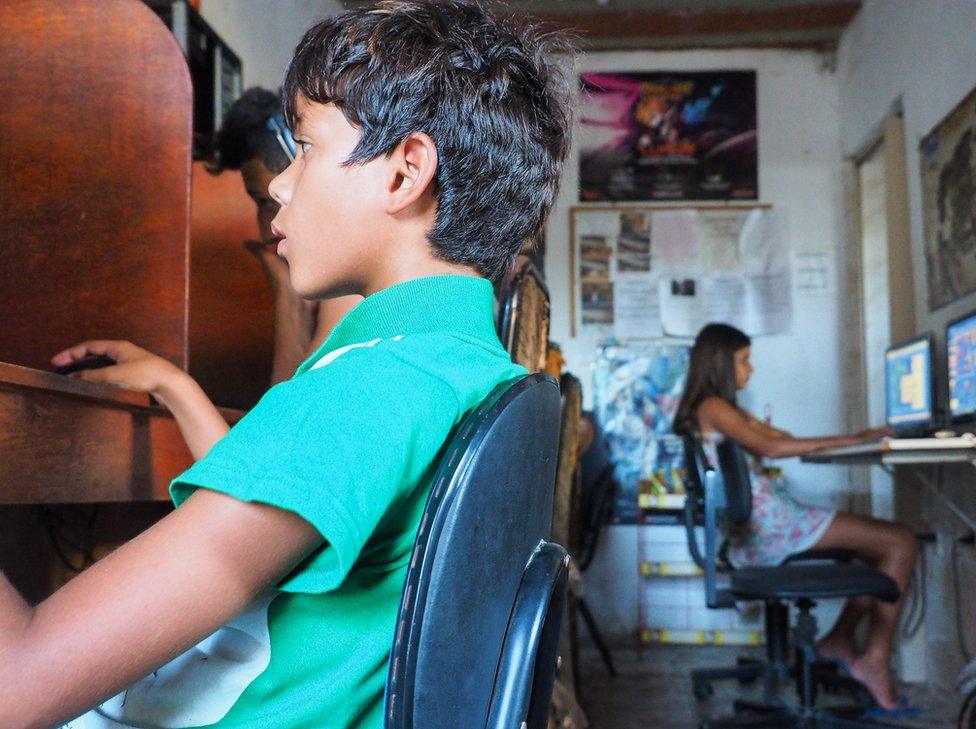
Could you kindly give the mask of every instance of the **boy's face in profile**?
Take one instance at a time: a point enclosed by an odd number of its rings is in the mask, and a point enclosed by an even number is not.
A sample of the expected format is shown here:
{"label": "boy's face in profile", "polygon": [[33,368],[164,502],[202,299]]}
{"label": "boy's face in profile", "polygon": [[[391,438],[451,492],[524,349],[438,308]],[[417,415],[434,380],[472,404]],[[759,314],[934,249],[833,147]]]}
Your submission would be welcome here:
{"label": "boy's face in profile", "polygon": [[278,204],[271,196],[268,190],[270,183],[276,175],[265,164],[260,157],[253,157],[241,163],[240,170],[247,194],[257,206],[257,220],[259,236],[262,243],[268,244],[274,242],[275,239],[271,231],[271,222],[277,213],[279,208]]}
{"label": "boy's face in profile", "polygon": [[382,255],[394,230],[386,212],[389,169],[382,156],[364,164],[343,165],[358,144],[360,133],[334,104],[312,103],[299,96],[296,105],[298,120],[294,133],[299,152],[293,163],[270,183],[269,193],[282,206],[273,223],[276,234],[281,237],[277,252],[288,261],[292,286],[303,298],[325,298],[352,293],[364,293],[367,277],[383,264]]}

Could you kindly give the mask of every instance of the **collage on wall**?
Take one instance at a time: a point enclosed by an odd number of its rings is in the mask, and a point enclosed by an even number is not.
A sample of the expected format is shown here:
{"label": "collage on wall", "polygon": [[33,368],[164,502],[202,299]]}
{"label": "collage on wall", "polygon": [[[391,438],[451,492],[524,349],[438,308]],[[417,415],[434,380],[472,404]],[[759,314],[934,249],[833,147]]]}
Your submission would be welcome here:
{"label": "collage on wall", "polygon": [[928,289],[928,305],[930,311],[938,309],[976,290],[976,88],[920,142],[924,239]]}
{"label": "collage on wall", "polygon": [[659,341],[627,344],[608,343],[598,349],[594,364],[594,383],[593,396],[594,414],[607,438],[619,486],[613,518],[616,523],[634,523],[638,521],[639,501],[647,500],[670,507],[680,507],[685,491],[683,482],[684,460],[681,440],[672,433],[672,422],[684,384],[690,350],[689,342]]}
{"label": "collage on wall", "polygon": [[600,335],[625,340],[654,338],[664,336],[693,337],[704,324],[715,320],[736,326],[751,335],[783,333],[789,329],[793,315],[788,236],[783,211],[754,206],[678,208],[627,207],[575,207],[570,211],[571,259],[579,264],[573,275],[572,300],[580,302],[575,323]]}
{"label": "collage on wall", "polygon": [[756,79],[755,71],[717,71],[663,72],[588,72],[580,74],[582,92],[580,118],[579,201],[643,201],[750,200],[758,199],[758,167]]}

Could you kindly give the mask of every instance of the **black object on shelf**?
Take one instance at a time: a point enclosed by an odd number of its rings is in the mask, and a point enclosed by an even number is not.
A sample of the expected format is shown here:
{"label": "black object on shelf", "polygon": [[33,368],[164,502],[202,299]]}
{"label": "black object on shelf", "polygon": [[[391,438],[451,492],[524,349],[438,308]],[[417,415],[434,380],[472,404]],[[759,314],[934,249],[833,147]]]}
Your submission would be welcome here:
{"label": "black object on shelf", "polygon": [[193,86],[193,159],[211,159],[214,147],[214,137],[230,107],[242,95],[242,64],[240,59],[196,10],[185,0],[143,0],[163,21],[170,29],[187,59]]}

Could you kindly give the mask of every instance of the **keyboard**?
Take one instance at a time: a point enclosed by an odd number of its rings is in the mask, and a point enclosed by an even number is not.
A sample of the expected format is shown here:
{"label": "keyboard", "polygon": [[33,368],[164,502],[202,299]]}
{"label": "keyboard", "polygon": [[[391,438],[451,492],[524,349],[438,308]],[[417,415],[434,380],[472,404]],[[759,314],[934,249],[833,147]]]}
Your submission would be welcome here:
{"label": "keyboard", "polygon": [[939,438],[934,437],[916,438],[895,438],[887,437],[879,440],[860,443],[852,445],[816,451],[810,454],[851,455],[913,450],[945,450],[972,449],[976,448],[976,434],[970,433],[965,433],[958,436]]}

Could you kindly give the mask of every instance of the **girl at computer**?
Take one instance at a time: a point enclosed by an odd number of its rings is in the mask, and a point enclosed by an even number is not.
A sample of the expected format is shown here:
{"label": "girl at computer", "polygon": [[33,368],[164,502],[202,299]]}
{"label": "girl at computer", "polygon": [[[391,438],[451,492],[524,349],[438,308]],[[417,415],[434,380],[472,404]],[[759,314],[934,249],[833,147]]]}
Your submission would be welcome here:
{"label": "girl at computer", "polygon": [[[799,503],[780,481],[757,473],[752,475],[753,508],[751,520],[741,534],[730,535],[729,559],[734,566],[776,566],[791,556],[808,550],[845,549],[855,552],[869,565],[893,578],[904,597],[914,571],[917,549],[912,532],[902,525]],[[866,430],[856,434],[825,437],[797,437],[761,421],[737,404],[736,392],[745,388],[754,369],[750,361],[750,338],[736,328],[722,324],[709,324],[700,331],[692,348],[686,385],[674,421],[675,432],[698,434],[712,463],[717,464],[715,446],[720,439],[729,438],[757,457],[770,458],[800,456],[819,449],[839,447],[872,440],[890,433],[884,428]],[[866,686],[882,709],[895,710],[899,707],[889,666],[890,654],[903,600],[887,605],[869,597],[849,599],[833,629],[817,645],[821,656],[847,666],[852,676]],[[870,620],[867,644],[861,653],[854,652],[854,630],[866,615]]]}

